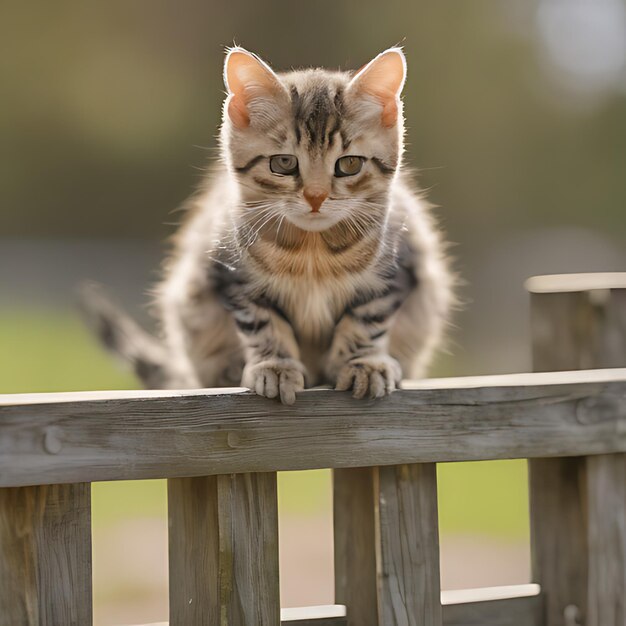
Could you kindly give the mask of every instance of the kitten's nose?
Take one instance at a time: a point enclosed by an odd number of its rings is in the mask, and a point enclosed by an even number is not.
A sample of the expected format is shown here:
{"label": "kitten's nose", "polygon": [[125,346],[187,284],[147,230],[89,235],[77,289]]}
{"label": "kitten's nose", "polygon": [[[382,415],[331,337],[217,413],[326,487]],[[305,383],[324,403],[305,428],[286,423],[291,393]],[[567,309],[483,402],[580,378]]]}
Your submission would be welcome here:
{"label": "kitten's nose", "polygon": [[320,207],[325,200],[328,196],[328,193],[317,190],[313,191],[305,189],[303,193],[305,198],[311,207],[313,213],[319,212]]}

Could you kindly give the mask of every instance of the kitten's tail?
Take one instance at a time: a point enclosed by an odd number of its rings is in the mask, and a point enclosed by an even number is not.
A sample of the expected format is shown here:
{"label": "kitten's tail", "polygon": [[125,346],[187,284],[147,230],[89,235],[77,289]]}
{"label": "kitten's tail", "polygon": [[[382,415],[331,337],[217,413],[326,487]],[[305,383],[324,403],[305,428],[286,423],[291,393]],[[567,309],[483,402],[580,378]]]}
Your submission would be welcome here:
{"label": "kitten's tail", "polygon": [[79,305],[87,324],[96,335],[105,348],[131,367],[147,389],[166,388],[168,379],[167,352],[162,343],[149,334],[111,299],[101,285],[91,282],[81,284],[78,290]]}

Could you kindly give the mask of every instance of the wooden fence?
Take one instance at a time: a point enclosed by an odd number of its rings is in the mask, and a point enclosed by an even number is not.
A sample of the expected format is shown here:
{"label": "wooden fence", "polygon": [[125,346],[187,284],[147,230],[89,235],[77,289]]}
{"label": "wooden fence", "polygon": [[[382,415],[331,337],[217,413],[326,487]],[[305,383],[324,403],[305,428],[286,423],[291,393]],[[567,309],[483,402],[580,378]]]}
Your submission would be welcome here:
{"label": "wooden fence", "polygon": [[[90,505],[91,481],[168,478],[169,523],[170,626],[278,626],[280,622],[276,471],[333,468],[336,607],[283,612],[282,623],[304,626],[626,626],[626,368],[626,330],[626,274],[536,278],[531,280],[534,367],[539,373],[412,382],[383,401],[358,401],[329,389],[302,393],[294,407],[285,407],[240,389],[185,392],[102,392],[0,396],[0,626],[87,626],[92,623]],[[529,458],[533,585],[462,592],[440,592],[436,462]]]}

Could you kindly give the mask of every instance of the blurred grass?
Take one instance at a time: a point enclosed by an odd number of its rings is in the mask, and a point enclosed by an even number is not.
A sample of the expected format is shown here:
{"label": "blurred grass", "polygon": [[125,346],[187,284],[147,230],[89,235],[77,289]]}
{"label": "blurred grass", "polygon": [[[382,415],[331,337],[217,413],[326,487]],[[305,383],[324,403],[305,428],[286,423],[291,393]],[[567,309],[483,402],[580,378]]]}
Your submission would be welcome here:
{"label": "blurred grass", "polygon": [[[438,464],[440,526],[442,533],[498,536],[502,538],[519,540],[528,538],[528,525],[526,467],[526,461],[499,461],[495,462],[451,463]],[[93,519],[96,527],[106,527],[130,517],[159,517],[167,515],[166,481],[131,481],[120,483],[96,483],[93,488]],[[331,512],[331,474],[328,469],[303,472],[279,472],[279,508],[282,515],[312,515]]]}
{"label": "blurred grass", "polygon": [[[116,363],[96,345],[77,317],[63,311],[42,311],[27,308],[0,312],[0,393],[102,389],[128,389],[136,386],[134,379],[117,368]],[[528,537],[527,475],[526,461],[499,461],[501,462],[438,464],[440,521],[442,533],[487,534],[516,539]],[[95,527],[106,527],[128,518],[161,517],[166,515],[166,482],[159,480],[93,484],[93,518]],[[330,472],[326,470],[279,473],[279,505],[282,514],[307,515],[331,511]]]}
{"label": "blurred grass", "polygon": [[135,389],[137,384],[131,375],[123,371],[93,340],[77,315],[56,309],[46,310],[27,308],[0,311],[0,393],[15,393],[120,389]]}

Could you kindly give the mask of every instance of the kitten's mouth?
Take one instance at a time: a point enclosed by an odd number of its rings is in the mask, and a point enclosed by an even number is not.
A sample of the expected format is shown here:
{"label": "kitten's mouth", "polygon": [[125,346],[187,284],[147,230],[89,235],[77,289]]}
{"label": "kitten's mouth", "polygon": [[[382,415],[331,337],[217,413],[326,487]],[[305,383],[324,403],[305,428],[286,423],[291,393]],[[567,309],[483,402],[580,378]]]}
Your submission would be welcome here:
{"label": "kitten's mouth", "polygon": [[289,215],[287,218],[293,225],[303,230],[313,232],[319,232],[327,229],[335,225],[339,220],[336,216],[332,216],[326,213],[316,212],[311,211],[311,212],[304,214],[297,214]]}

